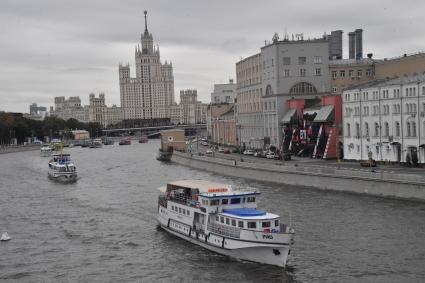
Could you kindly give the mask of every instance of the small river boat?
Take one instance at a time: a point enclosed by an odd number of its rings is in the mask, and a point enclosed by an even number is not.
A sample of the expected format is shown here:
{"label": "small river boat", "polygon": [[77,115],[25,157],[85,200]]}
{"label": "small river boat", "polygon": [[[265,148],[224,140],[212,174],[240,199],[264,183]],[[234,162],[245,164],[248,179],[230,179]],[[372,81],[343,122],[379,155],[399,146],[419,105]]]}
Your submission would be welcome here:
{"label": "small river boat", "polygon": [[257,209],[257,197],[261,194],[256,190],[234,188],[228,185],[201,180],[182,180],[169,183],[159,189],[160,193],[158,201],[158,220],[159,226],[169,233],[212,251],[232,258],[282,267],[286,266],[295,234],[292,228],[283,223],[279,215]]}
{"label": "small river boat", "polygon": [[129,137],[122,139],[119,141],[119,145],[131,145],[131,138]]}
{"label": "small river boat", "polygon": [[139,139],[139,143],[148,143],[149,140],[147,136],[143,136]]}
{"label": "small river boat", "polygon": [[70,154],[61,153],[59,154],[54,154],[52,160],[50,160],[49,165],[48,175],[49,179],[59,182],[64,183],[72,183],[77,181],[77,173],[75,165],[71,159]]}
{"label": "small river boat", "polygon": [[40,156],[45,157],[51,156],[52,152],[53,152],[53,148],[49,145],[43,145],[40,150]]}
{"label": "small river boat", "polygon": [[4,232],[0,238],[0,241],[7,241],[11,240],[11,238],[7,232]]}
{"label": "small river boat", "polygon": [[100,139],[94,139],[91,141],[90,148],[101,148],[103,145],[102,140]]}

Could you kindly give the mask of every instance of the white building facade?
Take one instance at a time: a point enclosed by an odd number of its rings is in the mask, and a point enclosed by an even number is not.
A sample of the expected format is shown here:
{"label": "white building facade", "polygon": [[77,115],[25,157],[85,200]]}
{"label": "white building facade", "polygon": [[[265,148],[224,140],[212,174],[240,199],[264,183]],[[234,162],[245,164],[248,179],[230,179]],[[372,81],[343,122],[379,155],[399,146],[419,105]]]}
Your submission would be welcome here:
{"label": "white building facade", "polygon": [[145,30],[141,37],[141,47],[136,45],[135,54],[136,78],[130,77],[130,65],[119,65],[119,77],[120,89],[121,107],[124,112],[124,119],[141,119],[170,118],[170,108],[174,103],[174,81],[172,64],[166,61],[163,65],[160,60],[160,54],[159,47],[154,47],[152,34],[148,32],[146,17],[147,13],[145,10]]}
{"label": "white building facade", "polygon": [[384,161],[414,164],[425,164],[425,75],[420,75],[383,81],[375,81],[351,88],[343,92],[344,153],[344,159],[351,160],[367,160],[371,158],[378,161]]}
{"label": "white building facade", "polygon": [[214,90],[212,94],[211,92],[211,102],[212,104],[225,103],[233,103],[235,102],[236,94],[236,84],[234,84],[233,79],[230,79],[228,84],[214,84]]}

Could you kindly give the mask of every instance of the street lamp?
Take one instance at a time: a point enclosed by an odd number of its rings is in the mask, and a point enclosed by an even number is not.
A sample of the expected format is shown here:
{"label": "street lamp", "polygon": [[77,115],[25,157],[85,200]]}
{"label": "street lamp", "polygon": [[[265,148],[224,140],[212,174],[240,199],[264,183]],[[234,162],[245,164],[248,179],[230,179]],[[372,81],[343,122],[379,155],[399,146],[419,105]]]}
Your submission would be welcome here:
{"label": "street lamp", "polygon": [[237,141],[239,152],[240,158],[242,161],[241,148],[241,126],[240,124],[236,124],[237,132]]}

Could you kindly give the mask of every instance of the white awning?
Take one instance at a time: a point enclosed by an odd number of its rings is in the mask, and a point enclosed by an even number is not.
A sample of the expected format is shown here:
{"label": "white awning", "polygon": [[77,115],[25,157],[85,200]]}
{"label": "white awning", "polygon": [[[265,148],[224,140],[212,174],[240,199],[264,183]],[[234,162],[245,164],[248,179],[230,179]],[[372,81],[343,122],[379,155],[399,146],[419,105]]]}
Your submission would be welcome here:
{"label": "white awning", "polygon": [[328,105],[320,108],[318,112],[317,110],[317,115],[314,120],[314,122],[328,122],[332,119],[332,115],[334,110],[334,106],[332,105]]}
{"label": "white awning", "polygon": [[285,114],[282,119],[281,122],[285,124],[290,123],[292,118],[293,118],[296,112],[296,109],[289,109]]}

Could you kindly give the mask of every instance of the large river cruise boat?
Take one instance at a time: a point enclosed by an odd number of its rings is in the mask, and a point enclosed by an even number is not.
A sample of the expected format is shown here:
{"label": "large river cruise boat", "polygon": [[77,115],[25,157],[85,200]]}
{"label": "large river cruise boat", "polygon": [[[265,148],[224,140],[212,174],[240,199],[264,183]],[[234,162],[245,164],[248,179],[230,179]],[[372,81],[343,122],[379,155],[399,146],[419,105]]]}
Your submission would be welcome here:
{"label": "large river cruise boat", "polygon": [[59,154],[54,154],[52,158],[49,163],[49,168],[48,175],[49,179],[63,183],[72,183],[77,181],[77,173],[76,168],[73,162],[70,157],[70,154],[61,153]]}
{"label": "large river cruise boat", "polygon": [[177,236],[214,252],[238,259],[284,267],[287,262],[294,236],[294,230],[281,222],[280,216],[272,213],[257,209],[257,197],[261,194],[257,190],[232,188],[228,185],[200,180],[183,180],[172,182],[163,187],[159,188],[158,221],[161,228]]}

